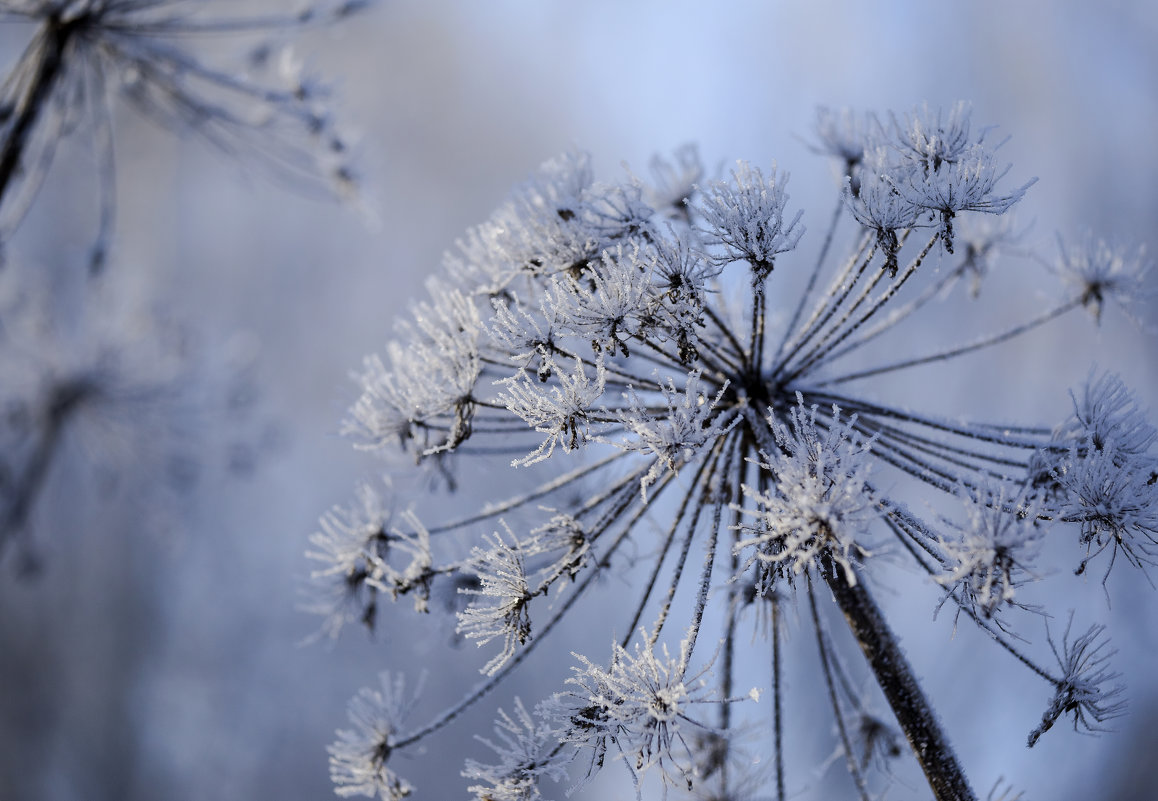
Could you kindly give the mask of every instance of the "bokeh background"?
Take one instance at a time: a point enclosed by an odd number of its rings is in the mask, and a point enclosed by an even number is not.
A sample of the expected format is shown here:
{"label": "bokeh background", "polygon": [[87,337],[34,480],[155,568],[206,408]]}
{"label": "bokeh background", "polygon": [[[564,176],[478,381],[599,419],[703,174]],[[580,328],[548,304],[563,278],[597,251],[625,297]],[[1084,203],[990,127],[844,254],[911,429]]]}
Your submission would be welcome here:
{"label": "bokeh background", "polygon": [[[158,130],[124,109],[116,110],[118,227],[103,295],[78,299],[36,346],[65,362],[108,340],[150,368],[155,340],[174,341],[187,366],[187,399],[78,422],[34,512],[31,572],[10,554],[0,565],[0,800],[321,799],[331,796],[324,749],[345,721],[345,701],[384,669],[433,667],[418,718],[474,680],[475,654],[451,670],[441,650],[451,633],[422,620],[384,625],[374,639],[352,630],[336,644],[303,644],[319,622],[302,612],[310,566],[303,556],[320,512],[350,500],[355,482],[375,475],[375,463],[336,434],[354,390],[349,373],[389,338],[392,322],[464,229],[482,220],[538,163],[571,147],[591,151],[599,177],[616,178],[624,162],[642,175],[651,156],[693,141],[713,167],[741,158],[791,171],[790,193],[814,231],[821,230],[837,191],[832,167],[808,149],[816,105],[885,111],[971,100],[975,125],[997,124],[1013,182],[1040,177],[1019,210],[1028,245],[1052,254],[1054,236],[1087,228],[1158,250],[1158,6],[1146,0],[936,3],[770,2],[397,2],[382,2],[355,23],[305,36],[295,48],[336,86],[340,114],[355,131],[365,193],[358,209],[301,195],[186,136]],[[1038,722],[1048,694],[1008,658],[947,619],[930,624],[931,605],[892,597],[902,635],[982,795],[1002,775],[1032,799],[1151,799],[1158,792],[1152,756],[1158,746],[1158,597],[1142,576],[1121,566],[1108,598],[1095,575],[1048,608],[1108,622],[1130,699],[1130,714],[1097,739],[1058,729],[1027,752],[1024,735]],[[1058,420],[1068,409],[1065,393],[1096,364],[1123,372],[1147,408],[1158,410],[1158,348],[1111,307],[1099,327],[1078,315],[1001,353],[902,387],[918,403],[953,412],[982,407],[1013,418]],[[36,285],[57,305],[59,283],[83,268],[95,181],[92,154],[65,143],[33,212],[7,250],[6,282]],[[394,765],[430,799],[463,797],[462,756],[486,757],[469,735],[488,732],[492,703],[470,722]],[[997,326],[1056,296],[1051,275],[1022,259],[1004,287],[977,307]],[[801,754],[831,746],[829,719],[803,710],[793,728]],[[804,799],[842,791],[802,762],[790,783]],[[926,798],[917,776],[901,771],[888,799]],[[556,685],[537,674],[514,677],[520,695],[538,699]],[[4,63],[19,52],[20,32],[4,31]],[[571,660],[560,646],[558,671]]]}

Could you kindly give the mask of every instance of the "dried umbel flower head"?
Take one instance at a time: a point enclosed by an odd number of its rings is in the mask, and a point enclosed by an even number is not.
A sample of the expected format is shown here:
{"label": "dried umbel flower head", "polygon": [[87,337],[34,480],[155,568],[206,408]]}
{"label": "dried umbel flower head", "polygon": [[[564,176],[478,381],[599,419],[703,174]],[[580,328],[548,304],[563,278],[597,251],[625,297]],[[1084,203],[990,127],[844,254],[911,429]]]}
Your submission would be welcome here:
{"label": "dried umbel flower head", "polygon": [[[624,764],[639,798],[653,772],[661,785],[727,799],[751,783],[734,769],[739,754],[763,753],[768,796],[784,801],[796,781],[784,763],[784,659],[814,643],[852,786],[866,799],[883,779],[872,773],[899,749],[900,735],[848,689],[858,682],[827,627],[834,601],[938,800],[976,798],[873,592],[881,558],[905,559],[943,593],[942,600],[1055,688],[1060,680],[1019,649],[1017,588],[1040,575],[1033,567],[1040,545],[1113,549],[1136,564],[1144,554],[1154,494],[1126,481],[1135,510],[1120,502],[1099,517],[1075,499],[1076,478],[1087,461],[1117,478],[1127,446],[1094,448],[1085,433],[1099,416],[1129,424],[1132,465],[1146,459],[1154,438],[1114,386],[1086,389],[1072,425],[990,423],[919,411],[884,378],[988,350],[1082,307],[1085,290],[996,333],[954,331],[960,344],[925,348],[921,336],[895,336],[927,317],[936,298],[979,303],[978,293],[951,293],[963,275],[981,277],[976,247],[954,257],[955,223],[972,215],[1001,216],[1031,185],[1002,189],[1005,168],[962,104],[945,114],[922,106],[904,118],[824,116],[822,151],[843,160],[848,179],[818,257],[795,253],[805,243],[801,212],[790,207],[785,174],[741,162],[724,181],[706,180],[690,149],[656,165],[656,187],[630,175],[619,184],[596,183],[588,156],[571,153],[547,163],[485,222],[467,233],[381,357],[371,357],[346,425],[361,447],[384,455],[399,482],[426,469],[511,483],[476,512],[454,520],[419,507],[426,524],[401,525],[396,535],[430,542],[426,574],[432,586],[464,587],[457,628],[486,649],[483,683],[431,720],[392,741],[401,750],[432,737],[558,639],[553,633],[616,575],[615,616],[600,619],[612,656],[602,664],[585,657],[555,694],[496,722],[498,766],[469,761],[465,772],[478,798],[541,798],[540,779],[584,781],[614,761]],[[754,603],[771,606],[771,714],[747,712],[760,693],[738,693],[739,617]],[[916,492],[965,506],[963,517],[924,516],[903,500]],[[784,605],[806,599],[814,636],[788,639]],[[1076,536],[1037,538],[1044,529],[1068,527]]]}
{"label": "dried umbel flower head", "polygon": [[[150,119],[177,131],[191,130],[228,155],[242,153],[298,186],[329,186],[339,195],[349,194],[356,185],[348,137],[342,133],[329,106],[329,91],[318,78],[307,73],[287,42],[287,34],[347,18],[369,5],[368,0],[316,0],[292,12],[253,13],[234,0],[5,0],[0,3],[0,22],[27,22],[30,41],[0,91],[0,238],[5,239],[22,217],[45,176],[58,142],[67,135],[86,136],[102,170],[101,227],[93,258],[94,269],[102,266],[112,229],[114,147],[109,102],[118,95]],[[205,45],[224,38],[249,44],[250,59],[234,65],[216,63]]]}

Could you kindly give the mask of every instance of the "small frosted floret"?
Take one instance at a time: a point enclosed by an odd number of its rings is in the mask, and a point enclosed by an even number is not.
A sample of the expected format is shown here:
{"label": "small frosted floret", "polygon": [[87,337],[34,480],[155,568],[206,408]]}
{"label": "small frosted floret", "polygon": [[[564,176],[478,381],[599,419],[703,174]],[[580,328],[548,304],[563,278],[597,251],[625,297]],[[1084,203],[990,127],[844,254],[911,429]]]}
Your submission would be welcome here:
{"label": "small frosted floret", "polygon": [[498,400],[511,412],[546,437],[538,447],[526,456],[513,462],[517,466],[530,465],[550,458],[558,445],[566,453],[584,446],[589,438],[595,404],[603,394],[606,374],[602,361],[597,362],[593,378],[579,359],[575,359],[573,370],[555,369],[555,382],[546,385],[522,371],[498,382],[505,387]]}
{"label": "small frosted floret", "polygon": [[681,146],[674,151],[672,161],[658,155],[654,156],[649,163],[652,180],[647,196],[651,204],[657,210],[687,220],[687,205],[703,177],[704,169],[697,147],[693,142]]}
{"label": "small frosted floret", "polygon": [[472,759],[466,760],[462,774],[465,778],[481,783],[467,788],[480,801],[541,801],[543,797],[539,789],[540,778],[547,777],[558,783],[566,777],[566,772],[557,755],[558,750],[555,732],[549,724],[528,712],[520,699],[516,698],[513,714],[500,709],[494,728],[496,739],[475,736],[478,740],[494,751],[498,762],[485,764]]}
{"label": "small frosted floret", "polygon": [[543,577],[539,592],[543,592],[560,577],[566,575],[574,579],[590,559],[590,536],[582,523],[571,514],[556,512],[547,523],[532,530],[529,538],[520,545],[527,557],[550,557],[550,561],[539,572]]}
{"label": "small frosted floret", "polygon": [[621,353],[626,357],[630,356],[628,342],[641,333],[641,325],[650,304],[651,288],[650,262],[643,258],[639,245],[626,248],[618,244],[614,249],[605,250],[600,260],[585,275],[585,281],[570,281],[556,285],[565,290],[566,306],[559,309],[572,332],[590,339],[591,347],[598,353],[614,356]]}
{"label": "small frosted floret", "polygon": [[373,631],[376,622],[378,589],[372,581],[386,558],[389,540],[388,529],[392,515],[378,492],[368,485],[360,485],[357,492],[358,502],[347,508],[335,508],[321,518],[321,530],[309,538],[314,550],[307,551],[307,557],[321,563],[322,567],[312,572],[311,579],[323,588],[325,597],[311,607],[324,616],[323,631],[333,637],[337,636],[346,623],[358,621]]}
{"label": "small frosted floret", "polygon": [[532,634],[528,606],[534,595],[529,585],[523,554],[513,533],[507,528],[508,541],[498,532],[484,539],[487,547],[473,547],[470,569],[478,578],[479,589],[463,588],[458,592],[476,597],[465,609],[458,613],[458,633],[477,642],[480,647],[495,639],[502,639],[502,650],[481,669],[487,675],[493,675],[513,657],[518,647],[526,643]]}
{"label": "small frosted floret", "polygon": [[684,391],[677,390],[672,379],[660,385],[666,409],[652,410],[630,387],[624,395],[629,407],[618,415],[629,437],[615,444],[626,450],[647,453],[655,457],[654,464],[641,480],[641,493],[646,502],[647,488],[667,471],[678,472],[679,466],[689,459],[704,445],[718,440],[740,420],[737,414],[718,414],[716,410],[727,388],[726,383],[712,399],[700,392],[701,371],[695,370],[688,374]]}
{"label": "small frosted floret", "polygon": [[911,162],[936,172],[945,164],[954,164],[961,160],[969,149],[983,141],[987,129],[982,129],[980,134],[975,140],[971,133],[971,107],[966,101],[958,101],[952,106],[947,115],[941,107],[933,111],[926,102],[905,115],[903,123],[893,116],[894,135],[893,146],[900,155]]}
{"label": "small frosted floret", "polygon": [[1120,244],[1111,244],[1087,232],[1077,244],[1069,246],[1059,238],[1059,257],[1054,270],[1073,292],[1077,301],[1090,310],[1095,320],[1099,323],[1105,302],[1112,301],[1121,307],[1129,319],[1140,323],[1138,314],[1155,295],[1155,291],[1149,279],[1153,264],[1147,257],[1144,245],[1133,249]]}
{"label": "small frosted floret", "polygon": [[1016,243],[1026,229],[1017,230],[1015,215],[1008,214],[1000,216],[972,217],[966,218],[957,228],[957,239],[965,244],[964,260],[962,264],[962,271],[970,276],[970,296],[975,299],[979,297],[982,282],[994,265],[996,254],[1005,247]]}
{"label": "small frosted floret", "polygon": [[919,214],[919,208],[896,189],[890,171],[889,154],[883,147],[867,152],[856,180],[850,176],[845,179],[843,198],[846,207],[857,221],[875,233],[877,245],[885,256],[885,267],[892,276],[896,276],[900,244],[897,232],[915,225]]}
{"label": "small frosted floret", "polygon": [[[374,564],[376,568],[368,581],[380,590],[389,594],[394,601],[401,595],[412,595],[416,612],[427,612],[430,595],[430,587],[434,574],[429,532],[413,512],[409,510],[400,515],[403,526],[394,526],[387,539],[390,549],[385,557]],[[395,564],[398,554],[402,557]]]}
{"label": "small frosted floret", "polygon": [[310,543],[315,549],[306,554],[323,565],[310,576],[323,592],[322,598],[311,606],[311,611],[325,615],[322,631],[335,638],[347,623],[358,621],[372,631],[376,625],[379,596],[386,593],[395,601],[399,595],[411,595],[417,612],[427,612],[433,563],[428,531],[411,511],[402,513],[397,524],[389,501],[375,488],[363,484],[358,489],[356,503],[347,508],[336,508],[321,518],[321,531],[311,536]]}
{"label": "small frosted floret", "polygon": [[1026,191],[1037,179],[1032,180],[1006,194],[999,194],[996,190],[997,182],[1010,170],[1010,165],[1000,166],[994,154],[979,143],[963,151],[952,161],[930,162],[925,169],[912,169],[894,180],[894,185],[903,198],[915,206],[935,214],[939,219],[939,234],[947,252],[954,253],[954,216],[965,211],[1002,214],[1023,198]]}
{"label": "small frosted floret", "polygon": [[1158,440],[1158,431],[1148,420],[1133,394],[1117,374],[1106,373],[1096,377],[1091,373],[1079,394],[1071,393],[1074,410],[1073,414],[1055,433],[1055,439],[1088,443],[1097,451],[1111,445],[1118,457],[1130,459],[1145,455]]}
{"label": "small frosted floret", "polygon": [[671,302],[684,302],[694,305],[701,313],[712,281],[722,273],[722,267],[709,261],[704,253],[690,244],[688,238],[673,234],[672,239],[661,239],[654,244],[656,254],[653,272],[656,286]]}
{"label": "small frosted floret", "polygon": [[706,241],[723,246],[727,260],[747,260],[757,277],[765,276],[772,270],[775,256],[795,248],[804,232],[804,227],[800,223],[802,211],[790,218],[785,218],[785,208],[789,197],[783,189],[788,179],[787,174],[777,173],[774,165],[767,179],[759,168],[742,161],[732,172],[732,182],[713,182],[706,187],[698,210],[703,219]]}
{"label": "small frosted floret", "polygon": [[1101,724],[1124,713],[1126,703],[1119,698],[1125,688],[1117,681],[1121,675],[1109,669],[1108,662],[1117,652],[1109,648],[1109,641],[1103,637],[1105,626],[1096,624],[1072,642],[1069,640],[1072,614],[1059,648],[1051,636],[1049,643],[1062,672],[1061,677],[1054,680],[1056,690],[1039,726],[1032,731],[1028,738],[1028,746],[1033,747],[1041,736],[1053,726],[1061,716],[1072,714],[1074,730],[1094,733],[1107,731]]}
{"label": "small frosted floret", "polygon": [[766,492],[744,485],[745,496],[753,500],[757,509],[745,512],[755,516],[756,522],[742,525],[743,539],[735,545],[737,553],[753,548],[748,564],[755,561],[785,570],[790,576],[821,569],[826,561],[842,570],[849,585],[857,583],[852,564],[868,553],[858,542],[876,516],[875,502],[867,485],[869,445],[855,433],[856,416],[842,423],[839,409],[833,406],[831,420],[823,426],[817,425],[818,407],[804,408],[802,398],[790,413],[790,427],[773,418],[769,420],[780,452],[765,455],[768,461],[760,466],[775,477],[775,485]]}
{"label": "small frosted floret", "polygon": [[691,246],[686,237],[674,236],[671,240],[661,239],[654,243],[655,255],[652,290],[657,297],[652,298],[649,313],[656,318],[654,326],[649,329],[660,343],[675,341],[678,358],[683,365],[690,365],[699,358],[699,346],[702,331],[705,327],[705,310],[712,282],[722,272],[722,266],[714,263],[700,250]]}
{"label": "small frosted floret", "polygon": [[[352,406],[342,428],[342,433],[358,438],[366,449],[373,449],[396,443],[402,447],[413,438],[415,426],[421,421],[415,404],[406,397],[408,387],[405,381],[396,381],[394,373],[387,368],[379,355],[374,354],[364,358],[362,372],[354,376],[355,380],[361,387],[361,395]],[[396,365],[404,361],[406,355],[399,347],[389,347]]]}
{"label": "small frosted floret", "polygon": [[522,304],[516,295],[504,300],[496,298],[491,302],[496,313],[490,323],[490,334],[496,344],[500,345],[506,352],[508,361],[524,370],[530,370],[533,366],[536,377],[543,384],[552,377],[558,347],[556,342],[563,335],[559,307],[552,303],[540,303],[537,314]]}
{"label": "small frosted floret", "polygon": [[814,128],[819,144],[814,150],[822,154],[834,156],[844,162],[846,176],[852,176],[855,168],[862,162],[870,142],[870,128],[878,124],[871,118],[847,108],[833,109],[821,106],[817,110]]}
{"label": "small frosted floret", "polygon": [[957,537],[942,540],[941,545],[947,559],[947,572],[935,577],[935,581],[958,593],[958,603],[985,618],[993,618],[1004,606],[1015,605],[1016,588],[1032,575],[1031,569],[1041,544],[1041,532],[1035,522],[1036,512],[1025,506],[1025,493],[1010,497],[1004,489],[982,489],[965,493],[966,522],[962,525],[949,525],[957,531]]}
{"label": "small frosted floret", "polygon": [[456,285],[472,287],[480,294],[499,297],[525,277],[545,278],[582,265],[599,255],[601,243],[588,228],[585,211],[593,184],[593,173],[588,154],[571,152],[545,162],[527,182],[515,190],[509,200],[499,207],[486,222],[469,230],[465,238],[457,242],[457,251],[444,256],[444,266]]}
{"label": "small frosted floret", "polygon": [[1150,451],[1158,440],[1158,432],[1149,421],[1139,405],[1135,396],[1116,374],[1106,373],[1098,376],[1092,371],[1080,391],[1070,390],[1073,413],[1053,430],[1051,446],[1039,450],[1030,460],[1029,475],[1034,482],[1055,492],[1061,488],[1063,478],[1072,471],[1078,459],[1109,448],[1114,462],[1126,470],[1144,472],[1155,467]]}
{"label": "small frosted floret", "polygon": [[1141,569],[1155,561],[1158,551],[1158,461],[1139,458],[1129,460],[1116,452],[1112,442],[1098,450],[1088,438],[1082,447],[1074,446],[1067,461],[1056,476],[1062,490],[1057,512],[1060,518],[1080,525],[1080,541],[1088,553],[1075,572],[1082,574],[1090,562],[1109,549],[1110,556],[1105,575],[1107,579],[1119,555],[1132,565]]}
{"label": "small frosted floret", "polygon": [[589,153],[576,151],[569,151],[542,164],[531,179],[515,192],[515,204],[526,210],[534,210],[546,218],[554,217],[566,221],[574,219],[581,209],[584,195],[594,183],[594,173]]}
{"label": "small frosted floret", "polygon": [[400,338],[388,344],[389,368],[376,356],[367,357],[364,371],[358,378],[363,392],[352,408],[343,430],[358,437],[367,449],[379,449],[397,439],[404,445],[421,431],[425,434],[421,455],[430,455],[453,450],[470,436],[474,411],[473,394],[481,372],[480,343],[485,334],[477,307],[470,297],[433,280],[429,286],[431,300],[417,305],[411,321],[399,325]]}
{"label": "small frosted floret", "polygon": [[416,700],[415,694],[407,694],[404,676],[382,672],[378,689],[364,688],[350,701],[348,713],[353,729],[337,731],[338,740],[329,747],[331,780],[335,783],[335,793],[344,797],[359,795],[378,798],[382,801],[400,801],[413,793],[414,787],[386,766],[394,749],[401,726]]}
{"label": "small frosted floret", "polygon": [[583,666],[573,668],[575,675],[567,681],[573,688],[559,702],[552,712],[560,724],[560,740],[578,749],[589,748],[593,751],[592,770],[602,766],[608,744],[613,743],[627,762],[627,766],[635,775],[657,767],[669,783],[691,790],[695,773],[694,757],[685,735],[688,726],[702,730],[702,725],[688,716],[693,706],[717,701],[706,679],[708,667],[693,675],[687,675],[687,651],[691,643],[684,641],[679,658],[671,656],[664,645],[658,653],[653,642],[646,647],[637,643],[632,652],[614,644],[610,667],[606,670],[575,653]]}
{"label": "small frosted floret", "polygon": [[654,233],[652,222],[655,211],[645,199],[643,186],[637,179],[625,184],[595,184],[588,193],[583,213],[585,228],[599,240],[608,241],[635,236],[651,237]]}

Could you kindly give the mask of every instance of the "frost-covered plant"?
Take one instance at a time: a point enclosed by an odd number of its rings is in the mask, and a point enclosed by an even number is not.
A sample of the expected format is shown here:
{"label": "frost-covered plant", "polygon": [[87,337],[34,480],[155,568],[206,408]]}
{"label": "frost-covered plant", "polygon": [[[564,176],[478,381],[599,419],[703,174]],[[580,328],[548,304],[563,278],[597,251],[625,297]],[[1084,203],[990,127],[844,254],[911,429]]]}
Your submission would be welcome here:
{"label": "frost-covered plant", "polygon": [[[741,162],[725,180],[708,180],[689,148],[653,163],[654,186],[630,175],[621,185],[596,183],[587,156],[572,153],[548,162],[483,224],[469,231],[383,357],[370,357],[345,427],[361,446],[392,458],[396,475],[466,480],[508,473],[511,490],[466,517],[430,520],[428,497],[376,497],[372,509],[406,508],[406,516],[375,512],[364,525],[358,511],[326,517],[317,553],[326,620],[375,622],[376,588],[393,586],[382,547],[422,541],[421,592],[444,592],[459,632],[488,651],[482,683],[423,725],[389,735],[389,751],[413,748],[490,695],[615,571],[630,590],[605,630],[612,656],[603,664],[580,654],[572,676],[536,706],[498,715],[495,765],[469,759],[464,772],[477,799],[537,799],[621,761],[641,798],[652,772],[662,786],[704,798],[789,797],[791,782],[784,763],[785,604],[802,597],[809,610],[838,743],[860,799],[879,790],[873,770],[899,755],[903,736],[939,800],[976,797],[874,594],[881,559],[905,559],[926,575],[959,620],[972,621],[1054,689],[1054,699],[1033,740],[1065,712],[1093,730],[1119,711],[1100,628],[1054,647],[1061,673],[1038,663],[1015,629],[1023,585],[1046,575],[1035,566],[1046,545],[1062,549],[1078,571],[1105,552],[1144,569],[1155,558],[1155,434],[1118,377],[1094,378],[1074,395],[1074,417],[1056,426],[961,420],[911,408],[874,380],[989,349],[1116,292],[1123,274],[1141,281],[1143,267],[1087,269],[1058,304],[994,334],[957,333],[959,345],[925,348],[911,336],[899,352],[896,337],[966,276],[980,281],[1012,227],[981,225],[962,236],[956,222],[1006,213],[1033,182],[1002,188],[1006,167],[962,103],[945,114],[921,106],[901,119],[823,111],[818,149],[837,158],[846,180],[815,261],[797,256],[805,228],[785,189],[788,175]],[[737,692],[741,617],[752,604],[771,608],[771,716],[744,711],[760,693]],[[829,629],[831,597],[896,718],[871,712]],[[335,768],[342,775],[381,772],[384,752],[369,750],[359,768],[345,750]],[[938,499],[936,513],[918,512],[901,500],[915,491]],[[399,794],[390,782],[355,785],[386,799]],[[835,257],[840,232],[852,239],[846,256]],[[766,738],[751,718],[772,719]],[[1080,262],[1067,250],[1062,271]],[[752,772],[753,753],[767,769]]]}
{"label": "frost-covered plant", "polygon": [[[303,30],[347,19],[369,5],[369,0],[318,0],[287,9],[284,4],[220,0],[0,0],[0,19],[6,42],[25,41],[22,52],[12,52],[0,90],[0,339],[0,555],[19,539],[24,563],[33,556],[28,542],[38,507],[76,432],[104,436],[72,454],[90,453],[109,478],[139,470],[151,486],[190,484],[202,458],[200,435],[190,436],[193,419],[221,421],[253,395],[245,365],[233,365],[219,353],[201,360],[196,330],[173,321],[163,298],[137,302],[146,309],[130,308],[127,299],[142,294],[131,277],[109,276],[116,191],[114,130],[121,101],[179,135],[191,131],[240,163],[267,166],[271,175],[303,189],[325,185],[343,194],[355,187],[350,142],[337,124],[324,82],[307,72],[292,46]],[[98,221],[87,270],[47,270],[43,264],[23,264],[13,242],[45,179],[56,151],[71,144],[93,156],[101,190],[93,200]],[[235,60],[222,55],[222,46],[243,51]],[[57,212],[75,226],[75,208]]]}

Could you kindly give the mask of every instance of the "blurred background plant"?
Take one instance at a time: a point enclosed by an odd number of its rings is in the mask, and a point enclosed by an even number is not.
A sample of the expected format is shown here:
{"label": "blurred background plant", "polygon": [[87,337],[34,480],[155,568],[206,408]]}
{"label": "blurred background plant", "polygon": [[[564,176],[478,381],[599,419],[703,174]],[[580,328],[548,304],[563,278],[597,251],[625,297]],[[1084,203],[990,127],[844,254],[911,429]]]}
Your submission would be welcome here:
{"label": "blurred background plant", "polygon": [[[104,261],[125,319],[162,319],[169,330],[184,329],[214,372],[232,351],[260,397],[258,420],[279,420],[278,429],[213,415],[192,450],[207,446],[196,491],[162,503],[171,535],[155,536],[132,505],[102,504],[70,515],[71,478],[97,491],[85,445],[66,450],[87,467],[69,472],[60,459],[32,524],[41,570],[35,582],[6,579],[0,587],[0,795],[44,798],[273,796],[318,798],[331,793],[324,749],[345,722],[344,705],[382,667],[382,640],[422,661],[432,645],[428,626],[382,628],[373,641],[348,636],[329,649],[295,647],[318,623],[297,611],[305,545],[320,509],[344,500],[368,464],[352,460],[333,427],[352,395],[348,369],[390,334],[390,325],[451,241],[495,207],[515,179],[572,144],[585,148],[607,176],[622,159],[643,174],[650,156],[696,140],[709,167],[741,154],[755,164],[791,164],[793,202],[812,210],[829,203],[828,168],[808,155],[814,106],[906,109],[922,97],[936,106],[971,97],[975,116],[1015,135],[1000,153],[1023,175],[1044,178],[1019,211],[1025,246],[1051,250],[1055,231],[1089,230],[1154,248],[1148,223],[1158,212],[1149,132],[1155,128],[1153,42],[1158,24],[1151,4],[985,3],[964,8],[812,3],[789,7],[740,2],[721,9],[593,2],[581,8],[517,3],[385,3],[351,25],[306,29],[294,47],[337,83],[344,118],[359,125],[359,157],[380,226],[369,230],[356,215],[285,190],[285,179],[251,180],[242,163],[162,131],[120,102],[112,107],[117,153],[115,251]],[[1106,775],[1127,780],[1153,746],[1145,711],[1152,706],[1153,620],[1116,612],[1153,592],[1140,580],[1115,589],[1109,627],[1132,706],[1113,737],[1046,736],[1025,759],[1025,719],[1039,714],[1037,685],[1011,680],[1000,655],[986,662],[964,628],[950,641],[951,620],[930,635],[926,606],[901,633],[919,670],[931,684],[965,760],[983,777],[1012,776],[1029,797],[1085,797],[1107,794]],[[1084,319],[1025,345],[985,371],[1001,396],[977,398],[972,373],[938,376],[964,410],[999,401],[1003,418],[1065,416],[1068,398],[1051,410],[1034,408],[1043,376],[1054,386],[1080,386],[1094,357],[1102,369],[1128,374],[1143,406],[1157,407],[1153,347],[1109,308],[1094,334]],[[18,268],[49,278],[87,274],[100,227],[98,148],[73,148],[75,134],[56,149],[52,169],[8,246],[5,308],[36,285],[11,278]],[[265,443],[280,442],[247,482],[215,468],[235,450],[209,443]],[[251,48],[239,39],[189,38],[189,46],[224,71]],[[466,665],[457,679],[429,677],[414,720],[453,694],[475,669]],[[0,57],[7,72],[27,46],[35,25],[0,25]],[[450,770],[402,758],[405,777],[435,797]],[[1067,605],[1103,616],[1106,602],[1096,573]],[[801,749],[831,753],[830,731],[805,725]],[[439,746],[485,761],[489,751],[465,734]],[[995,291],[993,326],[1019,311]],[[524,675],[518,694],[537,698],[551,688]],[[1041,273],[1004,276],[1024,290],[1035,291]],[[977,719],[972,699],[984,695],[999,712]],[[462,731],[490,731],[489,710]],[[892,798],[923,797],[918,790],[894,785]],[[454,774],[445,793],[459,792],[465,781]],[[254,2],[255,15],[285,8]],[[8,548],[6,574],[22,561]]]}
{"label": "blurred background plant", "polygon": [[[98,794],[125,792],[127,757],[136,747],[130,699],[151,622],[157,621],[160,583],[145,554],[195,528],[195,506],[223,482],[242,481],[277,447],[278,428],[259,400],[258,340],[244,329],[217,330],[196,308],[179,308],[166,274],[173,266],[133,257],[132,242],[140,241],[142,220],[125,214],[118,165],[140,166],[132,138],[142,119],[173,136],[194,135],[243,170],[305,195],[353,198],[357,190],[348,141],[337,131],[327,86],[308,72],[293,47],[307,33],[344,22],[368,5],[364,2],[314,3],[287,12],[256,3],[71,0],[13,0],[0,4],[7,72],[0,93],[0,567],[5,576],[6,610],[24,610],[4,620],[14,628],[0,665],[4,686],[6,756],[0,769],[0,796],[39,797],[81,782],[90,762],[115,766]],[[54,716],[109,732],[79,754],[54,753],[53,742],[65,729]],[[90,663],[91,679],[56,670],[36,643],[42,638]],[[34,603],[37,594],[63,582],[92,594],[92,606],[79,606],[75,597],[60,608]],[[79,612],[81,630],[95,628],[96,646],[56,617],[64,608]],[[80,697],[59,705],[51,700],[72,684]],[[88,581],[114,580],[114,591]],[[153,172],[164,193],[165,175]]]}
{"label": "blurred background plant", "polygon": [[[25,535],[66,433],[92,407],[124,416],[121,436],[142,438],[122,454],[111,453],[111,442],[92,445],[93,453],[112,457],[105,471],[117,473],[117,463],[139,463],[144,452],[165,450],[155,439],[181,415],[160,408],[217,380],[237,382],[241,377],[186,374],[195,358],[189,332],[148,312],[133,314],[128,291],[103,278],[116,222],[118,150],[114,134],[115,102],[122,100],[173,133],[193,132],[247,169],[264,165],[276,179],[326,186],[336,193],[351,192],[355,184],[346,141],[337,133],[324,85],[305,73],[289,42],[302,28],[338,23],[367,5],[363,2],[303,6],[294,14],[266,15],[238,3],[183,3],[34,0],[12,0],[0,6],[0,21],[24,30],[28,42],[4,79],[0,108],[0,241],[7,280],[3,324],[6,458],[0,548]],[[56,258],[44,266],[11,252],[14,236],[48,177],[58,148],[70,144],[92,155],[97,223],[86,269],[77,277]],[[169,454],[166,461],[141,474],[156,479],[170,473],[175,482],[185,481],[198,457]],[[239,65],[216,66],[209,59],[222,39],[251,40]],[[77,220],[70,214],[49,218],[57,236],[74,236]],[[251,388],[230,387],[231,402],[243,403]],[[221,419],[220,409],[204,408],[206,419]],[[32,559],[26,540],[23,562]]]}

